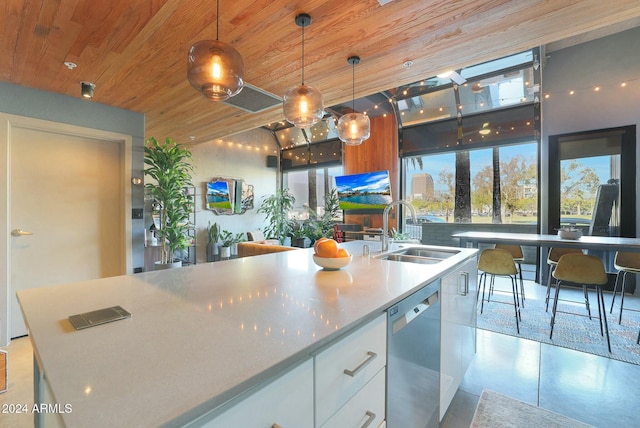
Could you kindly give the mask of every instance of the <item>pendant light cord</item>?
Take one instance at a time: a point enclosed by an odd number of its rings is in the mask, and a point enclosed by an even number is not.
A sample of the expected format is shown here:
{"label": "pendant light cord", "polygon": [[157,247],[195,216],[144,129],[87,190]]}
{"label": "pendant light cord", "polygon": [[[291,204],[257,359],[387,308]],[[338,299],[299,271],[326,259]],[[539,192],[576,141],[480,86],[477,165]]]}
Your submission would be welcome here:
{"label": "pendant light cord", "polygon": [[302,67],[301,71],[302,77],[302,85],[304,85],[304,31],[305,25],[302,25],[302,56],[301,61]]}
{"label": "pendant light cord", "polygon": [[352,111],[355,112],[355,61],[352,65]]}
{"label": "pendant light cord", "polygon": [[216,5],[216,41],[220,40],[219,39],[219,0],[217,0]]}

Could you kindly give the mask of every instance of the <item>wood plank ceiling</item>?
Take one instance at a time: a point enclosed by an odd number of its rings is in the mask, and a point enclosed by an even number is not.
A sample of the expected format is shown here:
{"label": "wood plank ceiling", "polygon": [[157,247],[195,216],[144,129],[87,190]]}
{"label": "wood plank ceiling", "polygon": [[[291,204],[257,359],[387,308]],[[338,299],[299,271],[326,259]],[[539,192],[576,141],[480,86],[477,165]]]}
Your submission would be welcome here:
{"label": "wood plank ceiling", "polygon": [[[244,58],[247,82],[278,96],[301,81],[301,29],[294,24],[295,15],[302,12],[309,13],[314,21],[305,31],[305,83],[317,88],[325,95],[325,105],[330,106],[350,100],[352,76],[346,57],[356,54],[363,59],[356,69],[356,98],[421,80],[448,69],[457,69],[616,24],[640,16],[640,3],[636,0],[463,0],[395,0],[383,6],[376,0],[345,1],[341,0],[220,0],[219,39],[235,45]],[[0,27],[3,33],[0,43],[0,80],[80,98],[80,81],[89,81],[97,84],[93,101],[144,113],[146,118],[146,136],[171,136],[178,141],[198,143],[248,130],[283,119],[281,106],[254,114],[224,104],[211,102],[196,92],[186,80],[186,57],[189,47],[199,40],[216,38],[215,0],[57,0],[6,0],[0,8]],[[77,68],[68,70],[64,61],[76,62]],[[402,67],[406,60],[414,61],[410,68]]]}

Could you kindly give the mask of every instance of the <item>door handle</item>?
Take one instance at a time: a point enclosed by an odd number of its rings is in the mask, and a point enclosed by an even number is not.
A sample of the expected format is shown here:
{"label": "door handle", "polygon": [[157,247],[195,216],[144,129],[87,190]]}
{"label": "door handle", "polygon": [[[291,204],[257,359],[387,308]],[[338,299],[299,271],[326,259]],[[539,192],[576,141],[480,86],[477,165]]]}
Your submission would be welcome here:
{"label": "door handle", "polygon": [[14,237],[17,237],[29,235],[33,235],[33,232],[24,231],[18,228],[11,231],[11,235]]}

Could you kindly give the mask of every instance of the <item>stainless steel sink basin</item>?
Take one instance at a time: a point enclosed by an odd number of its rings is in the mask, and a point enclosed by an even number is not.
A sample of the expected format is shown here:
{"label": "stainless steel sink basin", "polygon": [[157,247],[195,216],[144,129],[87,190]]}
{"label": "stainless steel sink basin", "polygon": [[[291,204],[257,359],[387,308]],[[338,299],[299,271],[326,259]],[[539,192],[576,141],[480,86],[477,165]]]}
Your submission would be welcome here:
{"label": "stainless steel sink basin", "polygon": [[399,250],[394,252],[394,254],[400,254],[410,256],[425,257],[429,258],[446,259],[452,256],[459,254],[460,251],[456,250],[446,250],[434,249],[415,247],[411,247]]}
{"label": "stainless steel sink basin", "polygon": [[393,261],[407,262],[423,264],[436,264],[442,261],[443,259],[427,257],[416,256],[400,254],[390,254],[380,257],[381,259]]}
{"label": "stainless steel sink basin", "polygon": [[436,264],[448,258],[456,255],[461,252],[458,250],[453,250],[422,247],[407,247],[388,253],[383,254],[377,257],[383,260],[406,262],[422,264]]}

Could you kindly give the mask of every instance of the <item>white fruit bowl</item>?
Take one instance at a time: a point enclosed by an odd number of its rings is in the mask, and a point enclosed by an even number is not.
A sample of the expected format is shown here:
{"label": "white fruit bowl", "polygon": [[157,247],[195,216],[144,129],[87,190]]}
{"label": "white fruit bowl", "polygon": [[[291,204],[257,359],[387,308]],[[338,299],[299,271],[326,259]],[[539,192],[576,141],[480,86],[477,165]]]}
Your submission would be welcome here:
{"label": "white fruit bowl", "polygon": [[582,234],[581,230],[577,229],[559,229],[558,232],[558,236],[562,239],[574,239],[572,240],[579,239],[582,235]]}
{"label": "white fruit bowl", "polygon": [[320,257],[314,254],[313,259],[316,264],[326,270],[337,270],[342,268],[346,266],[350,263],[352,259],[352,255],[345,257],[330,258]]}

